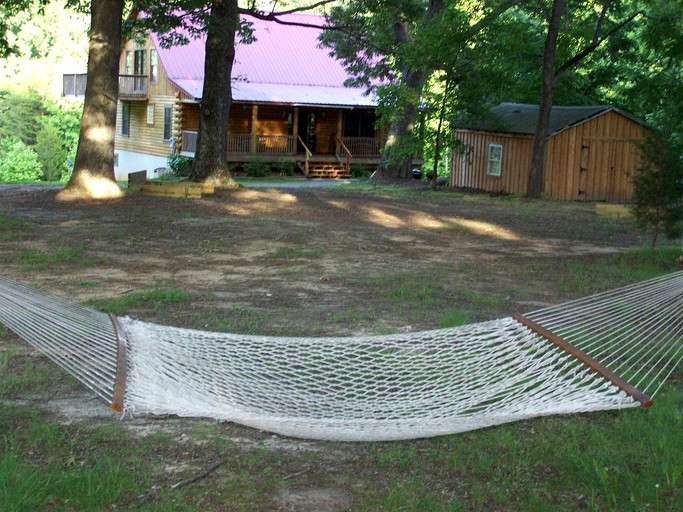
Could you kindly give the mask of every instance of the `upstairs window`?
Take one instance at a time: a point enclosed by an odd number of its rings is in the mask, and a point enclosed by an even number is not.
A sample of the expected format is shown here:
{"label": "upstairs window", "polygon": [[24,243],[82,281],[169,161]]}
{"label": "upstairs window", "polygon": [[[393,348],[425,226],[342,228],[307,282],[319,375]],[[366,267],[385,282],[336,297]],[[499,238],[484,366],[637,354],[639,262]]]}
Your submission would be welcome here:
{"label": "upstairs window", "polygon": [[501,168],[502,160],[503,146],[499,144],[489,144],[488,151],[488,157],[487,174],[493,176],[501,176]]}
{"label": "upstairs window", "polygon": [[146,63],[147,51],[143,49],[134,51],[134,65],[133,70],[135,75],[146,75]]}
{"label": "upstairs window", "polygon": [[150,83],[155,84],[157,81],[158,68],[158,64],[157,53],[155,49],[150,49],[149,60],[149,75]]}

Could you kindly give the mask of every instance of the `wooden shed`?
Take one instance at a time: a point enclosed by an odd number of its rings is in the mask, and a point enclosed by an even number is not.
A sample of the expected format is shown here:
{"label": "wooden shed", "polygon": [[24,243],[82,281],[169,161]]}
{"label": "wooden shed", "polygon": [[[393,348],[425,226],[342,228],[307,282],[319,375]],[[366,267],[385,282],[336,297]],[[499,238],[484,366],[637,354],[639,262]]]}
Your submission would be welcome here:
{"label": "wooden shed", "polygon": [[[652,128],[628,113],[613,106],[557,106],[552,109],[545,159],[544,192],[550,197],[562,200],[600,201],[625,204],[631,200],[632,186],[629,176],[640,163],[639,143]],[[456,148],[452,160],[450,186],[496,193],[525,193],[534,135],[539,109],[538,105],[504,103],[494,108],[490,119],[476,125],[457,128],[454,134]]]}

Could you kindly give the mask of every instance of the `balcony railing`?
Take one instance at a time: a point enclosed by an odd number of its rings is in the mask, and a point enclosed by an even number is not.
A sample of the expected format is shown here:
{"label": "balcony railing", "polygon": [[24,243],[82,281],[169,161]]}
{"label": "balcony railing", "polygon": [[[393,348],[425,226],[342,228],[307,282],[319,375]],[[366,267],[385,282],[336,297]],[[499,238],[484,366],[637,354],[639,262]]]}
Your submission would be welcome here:
{"label": "balcony railing", "polygon": [[119,97],[130,99],[133,98],[146,98],[148,90],[148,83],[146,75],[119,75]]}
{"label": "balcony railing", "polygon": [[347,147],[349,152],[355,157],[359,158],[366,157],[377,157],[380,153],[380,147],[379,142],[376,138],[368,137],[343,137],[342,140],[343,144]]}

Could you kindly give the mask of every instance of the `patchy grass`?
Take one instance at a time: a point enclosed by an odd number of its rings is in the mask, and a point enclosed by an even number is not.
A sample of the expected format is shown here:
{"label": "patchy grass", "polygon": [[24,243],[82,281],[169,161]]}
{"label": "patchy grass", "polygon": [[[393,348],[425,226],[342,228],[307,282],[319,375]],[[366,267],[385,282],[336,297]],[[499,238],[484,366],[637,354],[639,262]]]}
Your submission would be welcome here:
{"label": "patchy grass", "polygon": [[[89,303],[104,310],[168,324],[209,330],[265,334],[328,336],[358,332],[391,333],[461,325],[563,301],[674,270],[681,248],[624,250],[640,243],[627,222],[606,220],[593,214],[588,205],[480,196],[355,185],[332,191],[296,193],[297,205],[277,192],[260,192],[257,204],[240,190],[195,202],[143,197],[96,205],[70,204],[67,215],[90,222],[32,227],[35,241],[21,235],[0,247],[0,264],[14,265],[22,251],[42,249],[52,274],[42,272],[32,281],[91,297],[95,292],[114,297]],[[226,423],[190,418],[69,417],[59,400],[91,399],[57,367],[31,353],[0,325],[0,510],[252,511],[256,510],[339,511],[558,511],[683,511],[682,465],[683,373],[679,368],[648,409],[541,418],[431,439],[381,443],[343,443],[298,441]],[[420,216],[481,220],[514,233],[520,238],[510,242],[470,230],[433,229],[412,221]],[[55,254],[67,240],[88,240],[87,250],[72,259]],[[78,270],[89,255],[110,253],[110,261],[79,276]],[[388,227],[367,220],[365,209],[388,212],[400,222]],[[171,289],[155,285],[159,261],[166,275],[177,275]],[[218,464],[211,474],[179,489],[171,486]],[[562,254],[557,248],[576,244],[589,249],[587,253]],[[36,219],[49,219],[49,205],[41,201]],[[38,267],[32,262],[15,271],[18,279]],[[0,203],[0,209],[28,208],[24,203]],[[64,206],[52,206],[66,217]]]}
{"label": "patchy grass", "polygon": [[0,214],[0,241],[11,241],[24,239],[32,235],[37,227],[37,223],[17,216]]}
{"label": "patchy grass", "polygon": [[18,259],[21,265],[24,270],[45,270],[52,267],[59,266],[72,265],[81,267],[94,265],[101,262],[99,259],[95,259],[88,255],[85,246],[79,245],[74,247],[63,247],[52,250],[47,250],[31,249],[20,251],[18,255]]}
{"label": "patchy grass", "polygon": [[91,301],[91,305],[104,312],[120,316],[128,314],[135,310],[146,309],[159,310],[163,307],[169,305],[176,305],[191,302],[196,300],[196,296],[192,293],[177,289],[155,288],[150,290],[132,292],[115,299],[109,299],[95,300]]}

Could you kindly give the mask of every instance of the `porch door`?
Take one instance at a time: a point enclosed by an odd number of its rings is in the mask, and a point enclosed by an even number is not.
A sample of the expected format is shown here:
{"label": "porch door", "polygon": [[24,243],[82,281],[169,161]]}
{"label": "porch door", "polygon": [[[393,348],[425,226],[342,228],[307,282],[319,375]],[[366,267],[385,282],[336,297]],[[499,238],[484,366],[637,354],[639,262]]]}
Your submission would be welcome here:
{"label": "porch door", "polygon": [[[298,135],[301,138],[312,153],[316,153],[316,140],[317,120],[317,116],[315,112],[303,109],[299,109]],[[297,138],[297,152],[302,153],[305,151],[299,140]]]}

